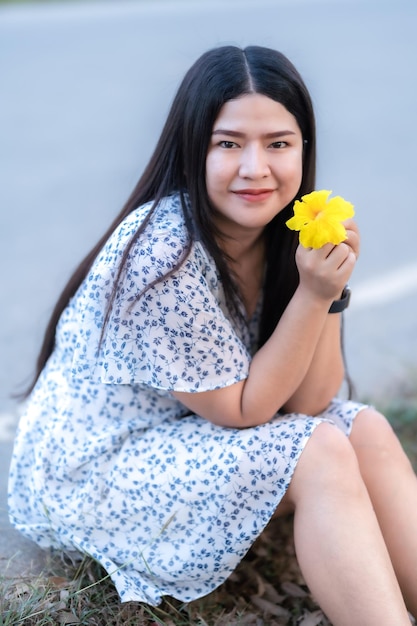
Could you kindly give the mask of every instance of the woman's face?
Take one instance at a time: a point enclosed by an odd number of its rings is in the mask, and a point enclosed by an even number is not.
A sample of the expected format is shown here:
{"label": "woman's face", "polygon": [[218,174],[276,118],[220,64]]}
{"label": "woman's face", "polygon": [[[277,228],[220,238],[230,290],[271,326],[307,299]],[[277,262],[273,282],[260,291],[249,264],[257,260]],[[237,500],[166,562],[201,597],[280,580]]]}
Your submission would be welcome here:
{"label": "woman's face", "polygon": [[252,231],[258,233],[284,208],[291,202],[298,192],[302,178],[303,139],[300,129],[294,116],[281,104],[263,95],[257,94],[248,94],[237,99],[228,101],[222,108],[214,124],[206,161],[206,184],[209,197],[217,211],[213,219],[221,232],[236,236],[239,232]]}

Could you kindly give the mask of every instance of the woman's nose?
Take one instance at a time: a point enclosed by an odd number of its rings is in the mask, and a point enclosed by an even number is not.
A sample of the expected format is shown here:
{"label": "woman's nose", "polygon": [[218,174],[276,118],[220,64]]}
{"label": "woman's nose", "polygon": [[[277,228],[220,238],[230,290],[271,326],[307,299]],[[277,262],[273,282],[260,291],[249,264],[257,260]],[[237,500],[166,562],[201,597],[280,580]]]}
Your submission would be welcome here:
{"label": "woman's nose", "polygon": [[270,171],[268,159],[268,156],[265,150],[262,146],[254,145],[246,147],[242,152],[240,164],[239,175],[243,178],[262,178],[269,175]]}

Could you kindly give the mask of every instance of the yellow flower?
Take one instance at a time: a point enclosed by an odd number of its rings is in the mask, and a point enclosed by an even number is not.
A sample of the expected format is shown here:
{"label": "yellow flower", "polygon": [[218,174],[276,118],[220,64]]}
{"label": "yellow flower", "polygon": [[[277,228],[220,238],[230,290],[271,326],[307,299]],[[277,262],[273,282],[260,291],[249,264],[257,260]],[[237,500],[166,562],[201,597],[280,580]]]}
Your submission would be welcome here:
{"label": "yellow flower", "polygon": [[326,190],[312,192],[303,196],[300,201],[295,201],[294,206],[294,216],[287,221],[286,225],[292,230],[300,231],[300,244],[307,248],[320,248],[327,243],[331,243],[337,245],[347,238],[346,230],[342,223],[342,221],[354,216],[354,209],[352,204],[346,201],[341,196],[336,196],[328,200],[329,195],[333,192]]}

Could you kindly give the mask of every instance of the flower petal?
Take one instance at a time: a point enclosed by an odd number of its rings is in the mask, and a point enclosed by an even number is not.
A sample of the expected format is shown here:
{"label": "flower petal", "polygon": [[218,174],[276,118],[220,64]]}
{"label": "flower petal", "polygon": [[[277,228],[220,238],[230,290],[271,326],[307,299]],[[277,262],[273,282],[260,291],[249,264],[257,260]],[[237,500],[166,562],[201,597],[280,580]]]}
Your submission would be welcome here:
{"label": "flower petal", "polygon": [[295,215],[287,221],[286,224],[289,229],[298,231],[308,224],[310,220],[308,220],[303,216],[297,215]]}
{"label": "flower petal", "polygon": [[354,215],[354,209],[352,204],[346,201],[340,195],[327,200],[332,191],[324,190],[309,193],[302,196],[301,201],[294,201],[294,216],[285,223],[290,229],[300,231],[300,242],[304,247],[319,248],[327,243],[331,243],[337,245],[346,239],[347,235],[342,222]]}
{"label": "flower petal", "polygon": [[323,210],[324,207],[327,202],[327,199],[332,192],[328,190],[321,190],[317,191],[314,191],[308,194],[306,194],[301,198],[301,202],[311,207],[315,212]]}
{"label": "flower petal", "polygon": [[340,196],[336,196],[329,200],[325,208],[325,212],[333,219],[343,221],[354,216],[354,209],[352,204],[346,201]]}

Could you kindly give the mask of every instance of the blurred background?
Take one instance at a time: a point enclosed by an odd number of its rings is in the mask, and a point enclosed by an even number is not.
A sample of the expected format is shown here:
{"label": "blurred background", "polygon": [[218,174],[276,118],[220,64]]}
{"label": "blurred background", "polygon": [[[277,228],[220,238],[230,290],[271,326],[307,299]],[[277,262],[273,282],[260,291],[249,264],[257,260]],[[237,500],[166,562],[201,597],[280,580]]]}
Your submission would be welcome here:
{"label": "blurred background", "polygon": [[0,564],[9,576],[42,569],[46,555],[22,537],[8,523],[6,499],[8,469],[19,406],[10,396],[29,382],[50,311],[71,272],[104,231],[127,199],[156,143],[173,96],[185,71],[205,49],[224,44],[260,44],[281,50],[294,62],[306,81],[314,101],[318,127],[318,188],[326,188],[354,203],[362,235],[362,254],[351,283],[353,297],[345,318],[347,360],[359,397],[389,408],[387,412],[417,470],[417,200],[412,186],[416,179],[417,111],[417,0],[143,0],[0,2],[0,531]]}
{"label": "blurred background", "polygon": [[318,127],[318,188],[330,189],[354,203],[363,238],[361,258],[352,281],[352,304],[346,315],[346,349],[350,370],[361,398],[379,399],[415,387],[417,366],[417,200],[412,186],[416,179],[417,112],[417,3],[413,0],[162,0],[67,2],[14,3],[0,2],[0,294],[0,439],[10,441],[15,427],[16,402],[9,395],[28,382],[50,311],[71,271],[107,227],[129,195],[155,145],[176,88],[186,70],[204,50],[222,44],[260,44],[281,50],[297,65],[309,88],[315,105]]}

